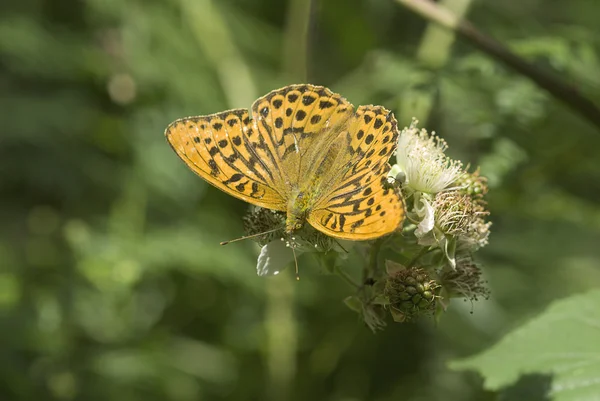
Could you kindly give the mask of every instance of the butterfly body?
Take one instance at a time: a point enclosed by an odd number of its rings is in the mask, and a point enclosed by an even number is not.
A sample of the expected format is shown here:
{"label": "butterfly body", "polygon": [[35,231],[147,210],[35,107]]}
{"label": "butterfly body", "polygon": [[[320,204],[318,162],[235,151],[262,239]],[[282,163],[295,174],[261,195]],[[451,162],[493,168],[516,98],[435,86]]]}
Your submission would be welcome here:
{"label": "butterfly body", "polygon": [[386,186],[386,175],[390,168],[387,162],[393,151],[397,135],[396,122],[391,112],[379,106],[361,106],[356,110],[345,99],[323,87],[308,85],[292,85],[272,92],[258,99],[252,106],[252,119],[246,110],[238,109],[206,116],[185,118],[173,122],[165,132],[167,139],[174,150],[192,170],[217,188],[252,204],[287,213],[286,232],[291,233],[299,229],[307,222],[329,236],[353,240],[366,240],[388,234],[400,228],[404,217],[403,199],[398,191]]}
{"label": "butterfly body", "polygon": [[314,207],[318,199],[319,189],[319,181],[317,176],[316,178],[308,181],[307,185],[302,188],[292,191],[287,211],[286,226],[286,232],[291,233],[301,228],[304,224],[308,215]]}

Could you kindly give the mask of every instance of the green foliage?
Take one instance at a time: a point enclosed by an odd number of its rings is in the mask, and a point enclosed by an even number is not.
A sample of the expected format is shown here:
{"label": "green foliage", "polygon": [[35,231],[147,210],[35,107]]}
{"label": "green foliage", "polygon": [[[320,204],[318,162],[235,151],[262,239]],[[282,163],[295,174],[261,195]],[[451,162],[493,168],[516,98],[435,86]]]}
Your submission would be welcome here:
{"label": "green foliage", "polygon": [[451,363],[451,368],[461,370],[470,369],[477,370],[485,378],[484,385],[488,390],[498,390],[516,382],[519,376],[535,374],[548,375],[551,383],[547,395],[550,399],[558,401],[571,401],[593,399],[600,393],[600,384],[597,380],[600,375],[600,363],[598,356],[600,352],[599,331],[600,312],[598,308],[600,301],[600,291],[596,290],[584,294],[574,296],[552,303],[547,310],[507,335],[497,344],[477,355]]}
{"label": "green foliage", "polygon": [[[0,399],[15,401],[111,400],[118,401],[259,399],[286,400],[496,400],[473,375],[447,370],[446,361],[478,352],[554,300],[600,287],[599,132],[542,90],[458,39],[445,64],[436,68],[423,67],[417,56],[425,21],[391,1],[318,1],[309,31],[308,77],[291,79],[284,69],[285,43],[297,43],[287,2],[238,0],[167,1],[115,0],[43,0],[0,3],[0,345]],[[360,246],[336,265],[329,259],[322,270],[310,253],[299,256],[301,281],[295,282],[291,268],[269,279],[256,276],[257,247],[247,242],[220,247],[218,242],[242,236],[246,205],[217,191],[189,172],[168,147],[161,133],[176,118],[242,107],[269,90],[301,80],[326,85],[356,104],[382,104],[394,111],[402,127],[415,117],[448,141],[450,157],[481,166],[491,188],[488,197],[493,224],[489,245],[477,254],[492,292],[490,301],[457,303],[436,326],[430,321],[392,327],[374,336],[341,301],[354,288],[323,272],[341,270],[358,278],[368,256]],[[600,54],[596,1],[553,2],[509,0],[500,2],[473,2],[466,17],[540,68],[550,67],[596,102],[600,99],[598,61]],[[535,382],[554,386],[545,376]]]}

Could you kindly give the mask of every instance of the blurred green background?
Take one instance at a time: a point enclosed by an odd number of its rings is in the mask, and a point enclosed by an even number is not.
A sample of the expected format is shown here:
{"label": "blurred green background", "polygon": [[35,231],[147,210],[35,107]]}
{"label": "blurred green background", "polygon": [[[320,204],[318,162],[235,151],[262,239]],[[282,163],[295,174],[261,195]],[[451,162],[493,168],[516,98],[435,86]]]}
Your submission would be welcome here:
{"label": "blurred green background", "polygon": [[[460,40],[456,41],[392,0],[324,0],[319,2],[266,0],[11,0],[0,3],[0,400],[314,400],[494,400],[497,395],[483,390],[478,375],[448,371],[446,362],[482,350],[511,329],[542,310],[550,301],[600,285],[600,193],[599,132],[547,93]],[[480,167],[490,182],[489,207],[493,224],[490,245],[477,253],[493,295],[489,301],[454,302],[437,327],[429,319],[416,324],[392,324],[374,336],[341,301],[352,290],[337,277],[325,275],[309,255],[300,259],[302,280],[296,284],[291,273],[263,279],[255,274],[257,247],[251,241],[220,248],[218,242],[243,235],[241,218],[248,205],[214,189],[187,170],[162,138],[165,126],[176,118],[250,106],[255,98],[277,87],[306,81],[327,86],[357,104],[379,103],[393,110],[403,126],[414,116],[449,142],[451,156]],[[552,69],[598,104],[600,100],[600,6],[596,0],[549,1],[545,0],[446,0],[446,4],[537,66]]]}

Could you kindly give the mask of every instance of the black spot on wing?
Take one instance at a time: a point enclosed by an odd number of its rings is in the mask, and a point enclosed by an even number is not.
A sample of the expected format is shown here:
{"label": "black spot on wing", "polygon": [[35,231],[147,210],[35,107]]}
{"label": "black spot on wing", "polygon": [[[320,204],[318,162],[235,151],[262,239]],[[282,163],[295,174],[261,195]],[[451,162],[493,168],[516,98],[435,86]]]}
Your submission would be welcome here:
{"label": "black spot on wing", "polygon": [[295,116],[295,119],[298,121],[302,121],[306,116],[306,112],[302,110],[298,110]]}
{"label": "black spot on wing", "polygon": [[314,96],[306,95],[304,95],[302,101],[303,104],[307,106],[313,103],[316,99]]}
{"label": "black spot on wing", "polygon": [[353,232],[364,223],[364,219],[361,219],[351,224],[351,232]]}
{"label": "black spot on wing", "polygon": [[227,184],[236,182],[240,181],[240,180],[245,177],[241,174],[237,173],[235,173],[227,180],[222,183]]}
{"label": "black spot on wing", "polygon": [[344,215],[342,214],[340,214],[339,219],[339,231],[343,231],[346,219]]}
{"label": "black spot on wing", "polygon": [[211,175],[215,176],[219,176],[218,175],[220,171],[216,162],[212,159],[211,158],[208,162],[209,167],[211,168]]}
{"label": "black spot on wing", "polygon": [[322,224],[325,226],[327,226],[328,223],[333,216],[333,213],[329,213],[322,221]]}
{"label": "black spot on wing", "polygon": [[321,109],[326,109],[334,106],[334,103],[331,102],[327,100],[328,101],[323,101],[325,100],[321,101],[320,100],[319,107]]}

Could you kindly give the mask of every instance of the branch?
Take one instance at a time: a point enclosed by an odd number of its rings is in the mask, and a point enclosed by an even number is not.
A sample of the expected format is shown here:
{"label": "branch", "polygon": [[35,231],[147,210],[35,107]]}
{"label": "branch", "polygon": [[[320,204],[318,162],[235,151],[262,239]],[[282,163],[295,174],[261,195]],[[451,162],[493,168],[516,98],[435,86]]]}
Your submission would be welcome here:
{"label": "branch", "polygon": [[454,31],[480,50],[521,74],[527,77],[581,116],[600,129],[600,109],[589,99],[585,97],[574,87],[562,80],[552,72],[538,68],[512,52],[499,42],[483,33],[468,21],[459,18],[447,9],[441,7],[429,0],[395,0],[424,18],[435,22],[446,28]]}

